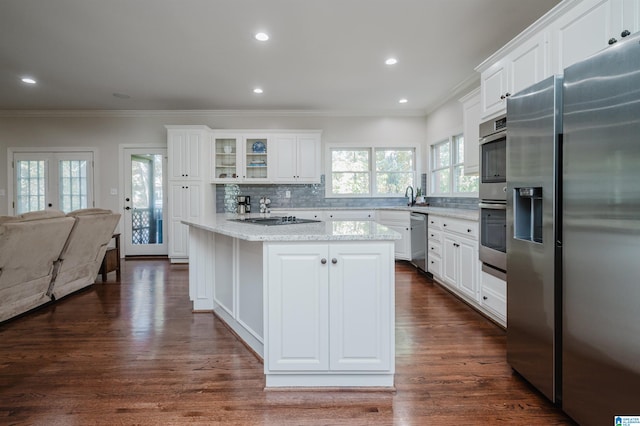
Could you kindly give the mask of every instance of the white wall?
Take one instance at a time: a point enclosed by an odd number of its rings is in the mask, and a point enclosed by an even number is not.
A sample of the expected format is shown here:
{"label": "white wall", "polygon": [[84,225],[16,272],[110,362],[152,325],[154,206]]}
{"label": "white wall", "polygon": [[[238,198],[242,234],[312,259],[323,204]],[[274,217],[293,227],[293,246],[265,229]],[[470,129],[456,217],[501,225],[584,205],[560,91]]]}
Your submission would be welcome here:
{"label": "white wall", "polygon": [[[166,146],[166,124],[199,124],[220,129],[321,129],[323,143],[382,143],[390,145],[419,144],[425,148],[427,124],[424,117],[405,117],[333,116],[290,113],[182,112],[148,112],[94,113],[83,111],[77,113],[67,112],[38,113],[34,112],[16,113],[0,113],[0,189],[8,194],[8,174],[10,170],[7,157],[7,149],[21,147],[79,147],[92,147],[97,149],[95,206],[120,211],[122,203],[119,196],[110,196],[110,188],[117,188],[120,175],[118,149],[121,144],[133,144]],[[12,200],[0,195],[0,215],[11,214],[9,207]]]}

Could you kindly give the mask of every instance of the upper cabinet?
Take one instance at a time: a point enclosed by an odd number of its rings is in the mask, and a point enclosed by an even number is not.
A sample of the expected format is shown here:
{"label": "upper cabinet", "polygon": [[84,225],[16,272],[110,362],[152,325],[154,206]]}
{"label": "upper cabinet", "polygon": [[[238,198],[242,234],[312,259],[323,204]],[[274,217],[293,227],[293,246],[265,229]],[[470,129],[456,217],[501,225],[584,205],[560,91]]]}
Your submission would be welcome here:
{"label": "upper cabinet", "polygon": [[321,172],[321,159],[320,155],[321,149],[321,140],[319,132],[309,132],[311,133],[280,134],[275,136],[275,152],[273,156],[272,181],[280,183],[319,183]]}
{"label": "upper cabinet", "polygon": [[506,99],[511,95],[553,74],[562,73],[565,68],[601,50],[640,29],[640,0],[564,0],[535,23],[476,68],[481,74],[481,120],[504,113],[506,109]]}
{"label": "upper cabinet", "polygon": [[574,8],[556,20],[551,27],[553,52],[554,73],[562,73],[565,68],[613,44],[639,29],[640,7],[640,0],[583,0]]}
{"label": "upper cabinet", "polygon": [[480,87],[461,98],[460,101],[463,107],[463,124],[464,146],[464,174],[475,174],[479,173],[479,128],[481,112],[480,99]]}
{"label": "upper cabinet", "polygon": [[206,126],[166,126],[168,134],[169,175],[169,179],[192,180],[200,180],[203,176],[202,172],[205,142],[208,134]]}
{"label": "upper cabinet", "polygon": [[269,178],[270,148],[270,137],[262,134],[249,136],[231,133],[227,134],[215,132],[212,141],[212,147],[213,163],[211,180],[217,182],[234,183],[245,182],[268,182]]}
{"label": "upper cabinet", "polygon": [[487,69],[481,73],[481,115],[484,117],[503,112],[506,107],[506,99],[511,95],[545,78],[550,75],[549,58],[546,33],[540,33],[535,36],[513,50],[507,55],[493,64]]}

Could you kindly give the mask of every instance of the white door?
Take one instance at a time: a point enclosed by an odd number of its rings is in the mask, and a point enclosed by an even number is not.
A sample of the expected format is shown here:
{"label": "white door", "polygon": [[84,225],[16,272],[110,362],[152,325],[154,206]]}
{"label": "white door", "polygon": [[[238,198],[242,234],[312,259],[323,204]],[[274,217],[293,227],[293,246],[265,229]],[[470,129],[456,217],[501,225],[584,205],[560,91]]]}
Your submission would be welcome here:
{"label": "white door", "polygon": [[394,346],[392,342],[393,313],[390,309],[393,304],[393,291],[391,265],[385,259],[391,259],[390,245],[379,243],[337,244],[331,247],[329,259],[330,280],[329,301],[330,369],[334,371],[386,371],[391,369],[392,351]]}
{"label": "white door", "polygon": [[166,160],[167,154],[165,148],[125,148],[124,153],[124,180],[125,184],[124,195],[124,246],[126,255],[167,255],[166,230],[166,201],[165,180]]}
{"label": "white door", "polygon": [[269,371],[313,370],[326,371],[329,367],[329,332],[328,328],[329,318],[329,290],[328,286],[329,276],[328,246],[320,244],[300,245],[291,245],[272,246],[268,248],[268,291],[267,336],[265,340],[265,358],[266,366]]}
{"label": "white door", "polygon": [[14,191],[13,212],[17,215],[28,212],[49,209],[57,209],[67,213],[77,209],[94,207],[93,190],[93,152],[15,152],[13,156],[14,180]]}

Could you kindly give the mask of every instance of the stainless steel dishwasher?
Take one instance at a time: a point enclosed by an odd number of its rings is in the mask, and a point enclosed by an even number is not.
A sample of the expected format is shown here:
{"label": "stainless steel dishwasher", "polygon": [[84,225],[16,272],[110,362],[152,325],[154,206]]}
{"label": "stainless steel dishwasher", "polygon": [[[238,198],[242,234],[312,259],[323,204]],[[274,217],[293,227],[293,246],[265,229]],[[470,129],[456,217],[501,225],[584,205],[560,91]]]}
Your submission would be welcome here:
{"label": "stainless steel dishwasher", "polygon": [[427,214],[414,213],[412,212],[410,216],[411,238],[411,263],[419,269],[425,272],[427,271]]}

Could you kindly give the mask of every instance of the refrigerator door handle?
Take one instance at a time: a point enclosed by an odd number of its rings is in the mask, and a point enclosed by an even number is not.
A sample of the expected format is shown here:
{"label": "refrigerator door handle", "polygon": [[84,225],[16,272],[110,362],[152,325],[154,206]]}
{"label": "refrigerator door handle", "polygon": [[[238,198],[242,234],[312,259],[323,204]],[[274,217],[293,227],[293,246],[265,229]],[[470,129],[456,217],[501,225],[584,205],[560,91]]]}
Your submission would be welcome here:
{"label": "refrigerator door handle", "polygon": [[483,208],[501,210],[506,210],[507,208],[506,204],[485,203],[479,203],[479,208]]}

